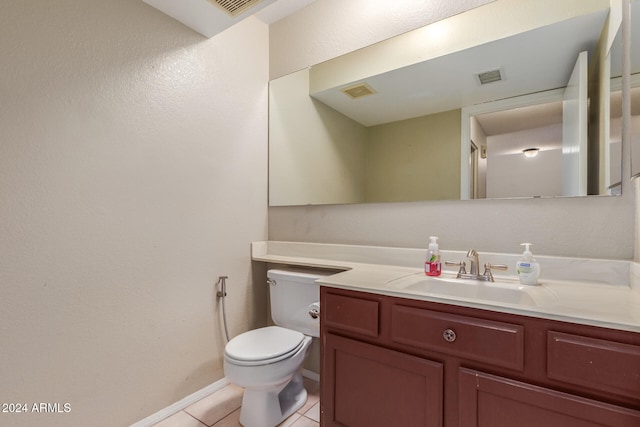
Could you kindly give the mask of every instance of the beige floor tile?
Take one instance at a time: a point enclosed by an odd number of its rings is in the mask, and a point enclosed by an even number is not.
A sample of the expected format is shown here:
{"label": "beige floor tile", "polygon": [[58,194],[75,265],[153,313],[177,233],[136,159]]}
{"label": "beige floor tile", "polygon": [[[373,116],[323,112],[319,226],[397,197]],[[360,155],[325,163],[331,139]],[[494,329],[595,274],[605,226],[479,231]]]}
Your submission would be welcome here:
{"label": "beige floor tile", "polygon": [[294,413],[286,419],[280,424],[279,423],[278,427],[291,427],[298,419],[302,417],[299,413]]}
{"label": "beige floor tile", "polygon": [[317,422],[320,422],[320,403],[318,402],[310,409],[306,412],[305,411],[304,416],[313,420]]}
{"label": "beige floor tile", "polygon": [[186,412],[209,426],[218,422],[233,412],[240,408],[243,394],[243,388],[230,384],[222,389],[186,408]]}
{"label": "beige floor tile", "polygon": [[291,427],[319,427],[319,423],[304,416],[302,416],[294,422]]}
{"label": "beige floor tile", "polygon": [[239,421],[240,413],[240,409],[238,409],[233,412],[218,422],[213,425],[213,427],[241,427],[241,425]]}
{"label": "beige floor tile", "polygon": [[[243,389],[237,386],[231,384],[205,398],[153,427],[202,427],[206,426],[221,427],[241,427],[239,420]],[[308,393],[308,399],[305,405],[297,412],[281,423],[278,427],[319,427],[319,383],[305,378],[305,387]]]}
{"label": "beige floor tile", "polygon": [[185,412],[181,411],[168,418],[154,425],[154,427],[205,427],[206,425],[202,423]]}

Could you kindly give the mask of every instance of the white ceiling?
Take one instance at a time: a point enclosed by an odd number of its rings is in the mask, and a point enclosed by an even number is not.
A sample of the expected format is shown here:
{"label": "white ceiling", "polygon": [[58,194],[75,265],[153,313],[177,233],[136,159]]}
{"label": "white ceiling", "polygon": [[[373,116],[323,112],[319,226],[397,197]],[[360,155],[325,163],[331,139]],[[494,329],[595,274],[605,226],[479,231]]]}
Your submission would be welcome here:
{"label": "white ceiling", "polygon": [[[579,52],[584,50],[593,51],[598,41],[607,10],[590,15],[576,18],[424,62],[387,73],[370,77],[364,81],[378,93],[353,100],[339,90],[362,81],[346,82],[339,87],[311,94],[315,98],[366,126],[370,126],[470,106],[489,101],[564,87],[570,75]],[[504,80],[480,86],[474,74],[500,68],[504,74]]]}
{"label": "white ceiling", "polygon": [[278,21],[283,18],[292,14],[299,10],[304,8],[317,0],[277,0],[267,7],[255,14],[261,20],[267,24],[271,24]]}
{"label": "white ceiling", "polygon": [[531,129],[539,128],[562,123],[563,106],[561,101],[556,102],[534,105],[478,115],[475,116],[483,130],[486,136],[498,135]]}
{"label": "white ceiling", "polygon": [[312,3],[317,0],[262,0],[258,4],[235,17],[231,17],[219,7],[206,0],[143,0],[144,2],[170,16],[204,36],[210,38],[230,27],[236,23],[250,16],[254,15],[266,23],[270,24],[279,20]]}
{"label": "white ceiling", "polygon": [[[444,111],[482,102],[564,86],[578,51],[593,48],[605,17],[604,13],[580,18],[446,56],[394,72],[395,78],[389,72],[366,80],[379,94],[352,101],[337,89],[311,95],[367,126]],[[234,19],[207,0],[142,0],[146,3],[168,15],[206,37],[212,37],[238,22],[253,15],[269,25],[282,19],[311,4],[317,0],[263,0]],[[522,109],[512,112],[508,119],[495,113],[480,116],[481,124],[488,134],[508,133],[524,112]],[[506,77],[504,81],[479,87],[473,74],[496,68],[500,67]],[[538,125],[548,123],[558,114],[543,112],[542,106],[533,106]],[[640,7],[634,7],[632,11],[636,23]],[[634,28],[633,40],[638,38],[638,29]],[[634,72],[639,58],[637,54],[634,58]],[[532,116],[528,115],[527,121],[531,126]]]}

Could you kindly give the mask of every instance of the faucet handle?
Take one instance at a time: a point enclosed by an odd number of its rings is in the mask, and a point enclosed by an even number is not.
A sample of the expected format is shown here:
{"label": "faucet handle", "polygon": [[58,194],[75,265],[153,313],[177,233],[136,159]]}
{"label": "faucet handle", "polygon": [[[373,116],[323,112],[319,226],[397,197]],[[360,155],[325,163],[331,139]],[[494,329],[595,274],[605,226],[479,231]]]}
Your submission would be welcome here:
{"label": "faucet handle", "polygon": [[489,281],[494,282],[493,273],[492,275],[492,270],[500,270],[504,271],[508,270],[508,266],[503,264],[496,264],[494,265],[488,262],[484,264],[485,271],[484,269],[484,271],[483,276],[487,277]]}
{"label": "faucet handle", "polygon": [[462,274],[467,274],[466,269],[466,263],[463,261],[457,262],[445,261],[445,265],[450,266],[459,266],[459,270],[456,278],[460,278]]}

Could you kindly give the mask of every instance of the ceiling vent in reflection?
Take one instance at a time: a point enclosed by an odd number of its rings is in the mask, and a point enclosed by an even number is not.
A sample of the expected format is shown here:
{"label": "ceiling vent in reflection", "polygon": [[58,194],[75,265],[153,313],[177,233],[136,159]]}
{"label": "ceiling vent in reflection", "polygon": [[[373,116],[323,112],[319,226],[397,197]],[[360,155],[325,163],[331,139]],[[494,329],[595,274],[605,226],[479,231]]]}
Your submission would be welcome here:
{"label": "ceiling vent in reflection", "polygon": [[499,81],[503,80],[503,74],[500,68],[495,70],[493,70],[477,74],[476,75],[478,82],[482,85]]}
{"label": "ceiling vent in reflection", "polygon": [[341,89],[341,91],[353,99],[360,98],[369,95],[378,93],[366,83],[359,83],[359,84]]}
{"label": "ceiling vent in reflection", "polygon": [[230,16],[234,17],[259,3],[262,0],[207,0],[211,3],[219,7],[229,14]]}

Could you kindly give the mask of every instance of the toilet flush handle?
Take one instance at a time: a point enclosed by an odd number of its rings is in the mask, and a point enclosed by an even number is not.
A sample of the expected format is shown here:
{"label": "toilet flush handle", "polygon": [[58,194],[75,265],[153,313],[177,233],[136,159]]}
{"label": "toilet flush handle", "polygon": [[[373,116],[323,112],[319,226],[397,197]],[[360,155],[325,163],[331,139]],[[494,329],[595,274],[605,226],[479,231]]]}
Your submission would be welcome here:
{"label": "toilet flush handle", "polygon": [[308,314],[314,319],[316,319],[319,317],[320,313],[320,303],[318,302],[310,305],[309,306]]}

